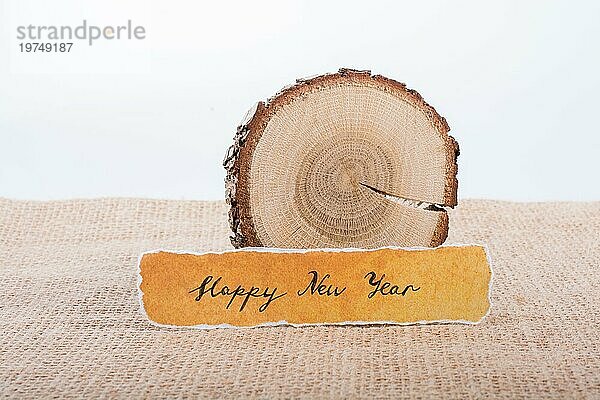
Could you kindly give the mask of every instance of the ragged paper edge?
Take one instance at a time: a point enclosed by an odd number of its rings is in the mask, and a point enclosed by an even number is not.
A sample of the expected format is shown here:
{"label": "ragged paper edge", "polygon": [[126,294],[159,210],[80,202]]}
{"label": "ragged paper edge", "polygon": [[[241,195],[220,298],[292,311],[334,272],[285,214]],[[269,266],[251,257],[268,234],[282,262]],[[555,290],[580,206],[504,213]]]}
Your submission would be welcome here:
{"label": "ragged paper edge", "polygon": [[[251,329],[267,327],[286,326],[298,328],[316,326],[407,326],[445,324],[479,325],[490,313],[493,305],[491,295],[494,278],[494,271],[487,245],[479,244],[465,244],[461,243],[438,246],[434,248],[417,246],[413,247],[388,246],[366,249],[356,248],[325,248],[295,249],[260,247],[249,247],[238,249],[231,249],[220,251],[199,252],[180,250],[156,249],[143,252],[138,258],[137,267],[137,283],[138,299],[141,313],[153,326],[162,328],[202,330],[225,329]],[[141,273],[141,262],[144,255],[165,252],[183,255],[193,255],[200,256],[210,254],[220,254],[242,252],[304,253],[315,252],[365,252],[376,251],[385,249],[414,251],[433,250],[448,247],[483,247],[490,270],[490,279],[488,285],[488,307],[486,312],[478,321],[456,320],[423,320],[411,322],[379,321],[353,321],[322,323],[291,323],[285,320],[274,322],[267,322],[249,326],[241,326],[226,324],[211,325],[207,324],[191,325],[179,325],[163,324],[153,321],[146,312],[143,301],[144,294],[141,288],[143,279]]]}

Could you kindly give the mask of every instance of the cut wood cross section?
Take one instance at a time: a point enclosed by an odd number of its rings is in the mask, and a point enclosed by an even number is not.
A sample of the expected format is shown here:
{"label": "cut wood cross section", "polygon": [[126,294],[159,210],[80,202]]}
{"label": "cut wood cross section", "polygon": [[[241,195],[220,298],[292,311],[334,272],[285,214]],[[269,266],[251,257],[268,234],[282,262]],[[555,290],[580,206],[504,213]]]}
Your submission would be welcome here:
{"label": "cut wood cross section", "polygon": [[448,218],[445,208],[457,205],[457,168],[458,144],[448,133],[449,125],[416,91],[409,89],[402,83],[365,71],[342,69],[337,73],[297,80],[296,84],[286,87],[265,103],[259,102],[249,111],[237,130],[233,145],[228,149],[224,162],[226,170],[226,200],[230,207],[229,220],[233,235],[230,240],[235,247],[260,246],[289,248],[340,247],[373,248],[387,246],[439,246],[447,238]]}

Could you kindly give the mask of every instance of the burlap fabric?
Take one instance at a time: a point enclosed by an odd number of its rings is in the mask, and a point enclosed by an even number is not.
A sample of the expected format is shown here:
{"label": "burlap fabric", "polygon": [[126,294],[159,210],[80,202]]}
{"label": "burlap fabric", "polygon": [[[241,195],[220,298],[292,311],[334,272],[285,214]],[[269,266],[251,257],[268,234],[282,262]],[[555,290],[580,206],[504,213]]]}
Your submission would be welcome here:
{"label": "burlap fabric", "polygon": [[136,262],[141,251],[158,248],[199,251],[229,249],[226,207],[220,202],[103,199],[55,202],[0,201],[0,393],[10,397],[252,397],[383,398],[556,397],[600,398],[600,202],[519,204],[493,201],[465,200],[451,214],[449,243],[482,243],[488,246],[494,266],[493,307],[489,317],[478,326],[452,325],[364,327],[281,327],[235,330],[200,331],[152,327],[140,313],[137,292]]}

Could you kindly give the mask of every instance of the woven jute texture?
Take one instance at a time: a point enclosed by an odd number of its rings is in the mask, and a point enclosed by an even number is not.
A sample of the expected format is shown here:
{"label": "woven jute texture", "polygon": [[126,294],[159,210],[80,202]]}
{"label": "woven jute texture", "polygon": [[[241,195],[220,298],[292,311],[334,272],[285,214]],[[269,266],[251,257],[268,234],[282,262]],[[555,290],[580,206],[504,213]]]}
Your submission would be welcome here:
{"label": "woven jute texture", "polygon": [[137,294],[137,258],[142,251],[158,248],[199,251],[229,249],[226,207],[220,202],[104,199],[56,202],[31,202],[0,200],[0,393],[9,397],[146,397],[383,398],[443,397],[448,398],[511,397],[600,398],[600,203],[536,203],[523,204],[465,199],[450,215],[450,235],[447,243],[480,243],[488,246],[494,269],[491,313],[479,326],[451,325],[360,327],[278,327],[203,331],[153,327],[140,312]]}

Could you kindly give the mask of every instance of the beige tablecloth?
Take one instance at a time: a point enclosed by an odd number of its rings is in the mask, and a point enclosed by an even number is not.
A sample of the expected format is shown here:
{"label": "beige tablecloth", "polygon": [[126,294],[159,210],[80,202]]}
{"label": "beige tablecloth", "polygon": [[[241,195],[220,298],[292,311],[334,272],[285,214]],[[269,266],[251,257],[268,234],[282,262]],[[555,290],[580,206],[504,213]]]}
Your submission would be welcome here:
{"label": "beige tablecloth", "polygon": [[495,272],[491,315],[478,326],[450,325],[363,327],[280,327],[234,330],[197,331],[186,329],[160,329],[149,324],[140,313],[136,288],[136,259],[142,251],[158,248],[199,251],[229,249],[225,204],[220,202],[113,199],[49,202],[0,200],[0,394],[17,397],[63,396],[68,397],[276,397],[359,398],[468,397],[600,397],[600,203],[511,203],[495,201],[465,200],[451,214],[449,243],[481,243],[488,246]]}

